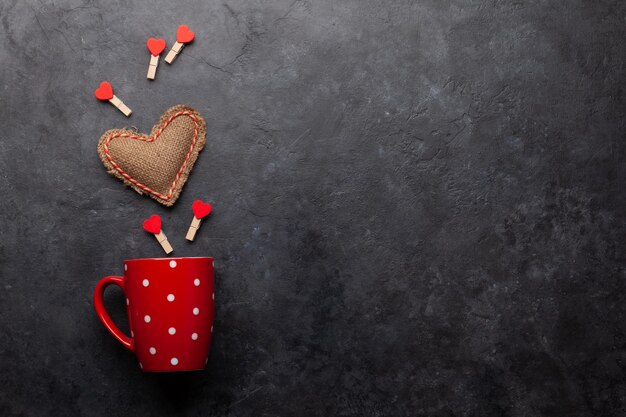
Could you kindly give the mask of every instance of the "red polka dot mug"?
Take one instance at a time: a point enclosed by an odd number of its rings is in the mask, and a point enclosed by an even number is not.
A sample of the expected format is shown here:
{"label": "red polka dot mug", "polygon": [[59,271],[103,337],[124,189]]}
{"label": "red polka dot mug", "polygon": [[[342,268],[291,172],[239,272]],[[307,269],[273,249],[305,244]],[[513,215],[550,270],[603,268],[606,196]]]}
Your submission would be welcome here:
{"label": "red polka dot mug", "polygon": [[[155,258],[124,260],[124,276],[108,276],[102,279],[95,288],[94,299],[96,313],[104,325],[115,338],[137,356],[142,371],[161,372],[203,370],[207,362],[213,329],[214,305],[214,276],[213,259],[209,257]],[[125,294],[130,333],[130,337],[124,334],[112,321],[104,306],[103,299],[104,291],[110,285],[118,285]]]}

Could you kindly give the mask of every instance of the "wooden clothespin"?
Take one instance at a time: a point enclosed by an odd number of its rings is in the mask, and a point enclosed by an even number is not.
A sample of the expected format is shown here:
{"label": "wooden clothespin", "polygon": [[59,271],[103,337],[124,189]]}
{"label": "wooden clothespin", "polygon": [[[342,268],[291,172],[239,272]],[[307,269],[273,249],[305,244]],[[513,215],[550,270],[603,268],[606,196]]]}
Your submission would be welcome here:
{"label": "wooden clothespin", "polygon": [[173,249],[169,243],[166,236],[162,230],[161,227],[162,224],[160,216],[156,215],[152,215],[151,217],[143,222],[143,226],[144,230],[150,233],[154,234],[157,240],[161,245],[166,254],[170,254],[173,250]]}
{"label": "wooden clothespin", "polygon": [[184,45],[193,41],[195,35],[193,31],[189,30],[188,25],[180,25],[177,30],[176,41],[167,55],[165,60],[168,64],[172,64],[177,55],[181,52]]}
{"label": "wooden clothespin", "polygon": [[212,211],[212,207],[209,203],[205,203],[200,200],[196,200],[192,205],[192,209],[194,214],[194,217],[188,230],[186,237],[187,240],[193,241],[196,233],[201,223],[201,219],[209,215]]}
{"label": "wooden clothespin", "polygon": [[159,62],[159,58],[160,54],[164,51],[166,47],[166,43],[164,39],[160,39],[150,38],[147,42],[147,47],[151,54],[151,57],[148,71],[147,76],[148,79],[154,80],[156,72],[157,67]]}
{"label": "wooden clothespin", "polygon": [[95,91],[94,94],[96,98],[102,101],[108,101],[112,104],[126,116],[129,117],[133,111],[125,105],[118,97],[114,95],[112,87],[110,83],[104,80],[100,85]]}

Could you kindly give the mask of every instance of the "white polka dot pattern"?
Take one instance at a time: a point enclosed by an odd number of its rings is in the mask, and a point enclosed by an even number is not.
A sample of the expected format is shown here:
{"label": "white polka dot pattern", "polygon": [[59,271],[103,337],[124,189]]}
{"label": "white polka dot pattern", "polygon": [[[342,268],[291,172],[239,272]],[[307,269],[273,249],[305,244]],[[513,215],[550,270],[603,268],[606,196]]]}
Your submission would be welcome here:
{"label": "white polka dot pattern", "polygon": [[213,312],[215,296],[211,264],[203,260],[196,265],[188,264],[189,260],[185,258],[150,260],[151,264],[145,268],[139,263],[131,265],[124,263],[124,276],[127,281],[124,290],[124,296],[130,321],[131,348],[135,351],[142,372],[159,371],[176,371],[198,369],[207,365],[209,357],[207,352],[213,333]]}

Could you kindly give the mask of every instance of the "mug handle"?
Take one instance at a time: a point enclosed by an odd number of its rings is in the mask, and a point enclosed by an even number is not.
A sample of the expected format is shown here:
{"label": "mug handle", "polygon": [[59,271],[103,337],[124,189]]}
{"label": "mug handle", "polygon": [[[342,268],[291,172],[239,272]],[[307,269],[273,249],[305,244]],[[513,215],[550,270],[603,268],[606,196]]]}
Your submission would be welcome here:
{"label": "mug handle", "polygon": [[123,345],[130,350],[134,352],[134,340],[123,333],[115,324],[110,317],[104,306],[103,298],[105,290],[109,285],[116,285],[120,287],[125,294],[125,285],[124,278],[120,276],[107,276],[97,283],[94,293],[94,303],[96,312],[101,321],[110,333]]}

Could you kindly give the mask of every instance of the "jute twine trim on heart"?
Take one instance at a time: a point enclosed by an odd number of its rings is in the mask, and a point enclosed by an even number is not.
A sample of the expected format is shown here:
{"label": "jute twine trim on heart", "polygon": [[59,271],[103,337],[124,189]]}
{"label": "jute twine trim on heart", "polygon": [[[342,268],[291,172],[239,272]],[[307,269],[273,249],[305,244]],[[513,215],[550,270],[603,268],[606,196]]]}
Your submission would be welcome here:
{"label": "jute twine trim on heart", "polygon": [[165,206],[174,205],[206,141],[206,125],[204,120],[196,110],[183,104],[169,108],[153,128],[149,137],[128,129],[113,129],[106,132],[100,139],[98,145],[98,153],[109,174],[115,176],[140,194],[146,194]]}

